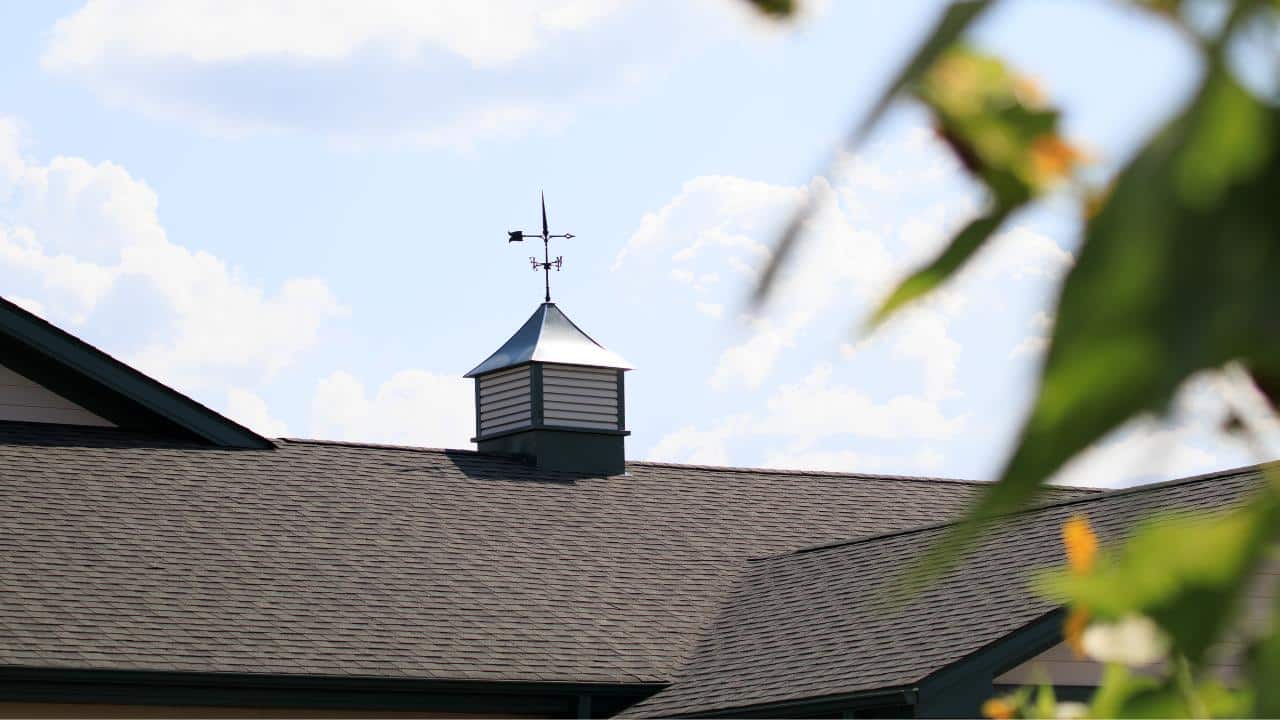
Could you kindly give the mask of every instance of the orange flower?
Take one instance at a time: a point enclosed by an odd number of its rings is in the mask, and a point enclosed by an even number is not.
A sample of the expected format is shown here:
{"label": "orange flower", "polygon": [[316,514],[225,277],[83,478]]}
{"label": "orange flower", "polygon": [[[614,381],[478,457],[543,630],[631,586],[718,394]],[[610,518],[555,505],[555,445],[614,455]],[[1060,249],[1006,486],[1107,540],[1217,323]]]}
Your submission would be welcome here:
{"label": "orange flower", "polygon": [[1083,635],[1090,622],[1090,612],[1084,607],[1074,607],[1070,612],[1064,623],[1063,630],[1064,641],[1072,650],[1077,659],[1083,659],[1085,655],[1083,644]]}
{"label": "orange flower", "polygon": [[980,710],[984,716],[993,720],[1008,720],[1014,717],[1016,710],[1013,704],[1004,698],[991,698],[984,702]]}
{"label": "orange flower", "polygon": [[1082,152],[1056,134],[1041,134],[1033,140],[1030,147],[1030,159],[1032,171],[1038,182],[1046,184],[1059,179],[1071,171],[1082,158]]}
{"label": "orange flower", "polygon": [[1063,525],[1062,532],[1063,541],[1069,565],[1073,573],[1082,574],[1090,573],[1094,567],[1098,550],[1098,544],[1096,536],[1092,530],[1086,517],[1080,516],[1074,516]]}

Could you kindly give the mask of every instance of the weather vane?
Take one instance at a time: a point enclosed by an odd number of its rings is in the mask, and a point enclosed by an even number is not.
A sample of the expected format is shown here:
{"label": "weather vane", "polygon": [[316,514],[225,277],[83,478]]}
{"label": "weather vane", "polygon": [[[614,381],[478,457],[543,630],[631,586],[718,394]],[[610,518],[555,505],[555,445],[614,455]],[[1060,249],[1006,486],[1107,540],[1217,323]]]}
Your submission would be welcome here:
{"label": "weather vane", "polygon": [[549,233],[545,204],[545,194],[542,194],[542,230],[541,235],[535,232],[509,231],[508,242],[520,242],[528,238],[541,239],[544,244],[544,259],[540,263],[534,255],[529,258],[534,271],[541,269],[544,273],[545,287],[545,302],[551,302],[549,279],[549,272],[552,267],[559,271],[562,265],[563,260],[562,256],[558,256],[552,261],[549,256],[549,240],[553,238],[571,239],[575,236],[569,233],[553,235]]}

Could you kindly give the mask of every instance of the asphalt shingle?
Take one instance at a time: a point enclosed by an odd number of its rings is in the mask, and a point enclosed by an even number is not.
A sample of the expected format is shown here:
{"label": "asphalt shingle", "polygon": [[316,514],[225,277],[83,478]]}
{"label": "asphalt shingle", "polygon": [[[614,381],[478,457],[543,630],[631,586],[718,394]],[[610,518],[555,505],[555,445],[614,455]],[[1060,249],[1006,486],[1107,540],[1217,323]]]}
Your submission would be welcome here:
{"label": "asphalt shingle", "polygon": [[751,561],[672,686],[624,712],[631,717],[680,716],[884,688],[908,687],[1054,610],[1056,605],[1029,590],[1030,579],[1039,570],[1064,565],[1060,528],[1070,516],[1085,515],[1105,543],[1122,538],[1139,520],[1161,512],[1226,508],[1262,486],[1262,475],[1255,469],[1229,472],[1071,500],[1003,517],[985,532],[980,543],[961,565],[905,603],[897,599],[903,576],[942,535],[944,527],[922,528]]}
{"label": "asphalt shingle", "polygon": [[[975,485],[955,481],[630,463],[628,475],[602,478],[542,472],[515,460],[477,453],[284,440],[273,450],[233,450],[165,440],[120,430],[0,422],[0,665],[527,681],[664,682],[671,679],[748,559],[812,545],[915,527],[954,517],[974,494]],[[1078,497],[1082,491],[1062,489],[1058,497]]]}

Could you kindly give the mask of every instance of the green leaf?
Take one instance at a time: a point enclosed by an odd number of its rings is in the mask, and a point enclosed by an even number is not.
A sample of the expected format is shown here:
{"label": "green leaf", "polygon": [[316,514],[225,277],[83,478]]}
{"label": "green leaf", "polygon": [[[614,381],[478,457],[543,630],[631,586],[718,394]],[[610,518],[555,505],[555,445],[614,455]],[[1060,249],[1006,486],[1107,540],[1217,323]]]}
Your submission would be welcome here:
{"label": "green leaf", "polygon": [[1277,109],[1259,103],[1223,70],[1209,74],[1187,108],[1143,149],[1120,174],[1105,205],[1086,225],[1084,243],[1060,293],[1054,332],[1031,413],[998,482],[988,486],[961,523],[953,527],[922,560],[911,578],[914,585],[930,580],[954,564],[982,527],[996,516],[1023,507],[1064,462],[1137,414],[1164,411],[1177,387],[1194,372],[1240,359],[1257,374],[1280,373],[1280,271],[1280,204],[1274,195],[1280,184],[1280,120]]}
{"label": "green leaf", "polygon": [[1053,686],[1048,682],[1041,682],[1036,686],[1035,700],[1033,708],[1035,717],[1050,720],[1056,717],[1057,702]]}
{"label": "green leaf", "polygon": [[1064,462],[1136,414],[1165,410],[1176,388],[1192,373],[1238,358],[1265,373],[1280,368],[1280,252],[1280,204],[1274,195],[1280,184],[1280,158],[1277,154],[1277,111],[1258,102],[1223,71],[1209,76],[1189,109],[1157,137],[1122,171],[1104,208],[1088,223],[1078,261],[1065,280],[1037,399],[999,483],[990,487],[971,516],[980,519],[1021,506]]}
{"label": "green leaf", "polygon": [[1280,594],[1275,598],[1269,633],[1250,649],[1248,664],[1249,675],[1254,692],[1253,717],[1280,717]]}
{"label": "green leaf", "polygon": [[1149,616],[1173,639],[1173,649],[1195,665],[1202,663],[1206,652],[1235,619],[1248,583],[1280,534],[1280,498],[1275,490],[1271,489],[1232,511],[1210,515],[1177,515],[1151,519],[1138,528],[1118,550],[1105,553],[1093,572],[1084,574],[1062,571],[1047,574],[1037,582],[1041,591],[1052,598],[1085,607],[1098,619],[1113,620],[1135,613]]}
{"label": "green leaf", "polygon": [[793,0],[747,0],[757,10],[765,15],[776,18],[786,18],[791,16],[795,12],[796,4]]}
{"label": "green leaf", "polygon": [[882,93],[870,111],[856,127],[849,140],[851,146],[860,143],[868,132],[880,118],[897,95],[906,87],[917,80],[928,69],[954,44],[960,39],[968,28],[991,4],[989,0],[961,0],[950,5],[928,35],[926,41],[918,47],[914,55]]}
{"label": "green leaf", "polygon": [[1092,700],[1090,708],[1090,717],[1099,718],[1110,718],[1121,717],[1122,709],[1130,699],[1148,693],[1155,692],[1159,686],[1158,682],[1150,677],[1134,675],[1125,666],[1110,664],[1104,667],[1102,681]]}
{"label": "green leaf", "polygon": [[1090,717],[1101,718],[1163,718],[1186,717],[1242,717],[1249,710],[1251,698],[1247,692],[1229,689],[1210,679],[1190,687],[1181,687],[1179,682],[1167,679],[1163,681],[1144,675],[1136,675],[1121,665],[1107,665],[1104,670],[1103,679],[1091,702]]}
{"label": "green leaf", "polygon": [[1078,157],[1078,151],[1060,138],[1058,130],[1059,112],[1045,103],[1033,81],[1020,75],[998,57],[978,51],[963,44],[958,44],[947,51],[913,86],[913,92],[932,110],[941,138],[950,145],[966,168],[986,186],[999,206],[1013,208],[1025,203],[1063,177],[1072,169]]}
{"label": "green leaf", "polygon": [[968,260],[1002,224],[1008,215],[1008,210],[999,208],[972,221],[957,234],[943,252],[931,262],[902,281],[873,314],[870,320],[868,330],[876,327],[902,306],[932,291],[944,282]]}
{"label": "green leaf", "polygon": [[971,174],[981,181],[992,197],[992,209],[963,228],[936,259],[904,280],[872,315],[868,328],[875,328],[902,306],[930,292],[953,276],[999,228],[1007,216],[1072,171],[1079,153],[1058,136],[1059,112],[1044,106],[1027,80],[1019,76],[998,58],[974,50],[961,44],[950,48],[914,85],[913,92],[931,109],[941,135]]}
{"label": "green leaf", "polygon": [[[967,29],[991,4],[990,0],[961,0],[950,5],[908,62],[882,93],[865,117],[857,123],[844,144],[848,148],[857,147],[880,118],[893,100],[907,85],[913,82],[962,36]],[[789,259],[808,221],[819,207],[819,201],[810,198],[791,218],[775,246],[768,263],[758,279],[752,295],[753,302],[762,302],[771,290],[778,273]],[[823,174],[830,175],[830,165]]]}
{"label": "green leaf", "polygon": [[1113,715],[1099,715],[1099,717],[1145,718],[1156,719],[1186,717],[1216,717],[1229,718],[1242,717],[1248,712],[1250,705],[1248,693],[1229,689],[1217,683],[1207,682],[1194,688],[1194,698],[1188,698],[1187,693],[1172,684],[1168,684],[1136,691],[1129,695]]}

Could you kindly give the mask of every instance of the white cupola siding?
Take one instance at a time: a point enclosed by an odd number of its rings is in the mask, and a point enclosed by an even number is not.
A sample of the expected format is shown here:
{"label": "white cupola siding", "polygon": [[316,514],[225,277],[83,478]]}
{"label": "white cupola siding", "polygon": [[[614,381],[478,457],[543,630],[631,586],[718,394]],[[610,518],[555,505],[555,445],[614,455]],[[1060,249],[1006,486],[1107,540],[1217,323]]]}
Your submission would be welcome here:
{"label": "white cupola siding", "polygon": [[498,371],[476,378],[478,415],[477,438],[530,427],[532,422],[531,366],[527,364],[519,367]]}
{"label": "white cupola siding", "polygon": [[625,425],[624,404],[624,372],[631,368],[622,358],[598,344],[564,315],[555,304],[547,302],[496,352],[465,376],[476,379],[476,439],[481,451],[525,455],[540,467],[592,474],[623,473]]}
{"label": "white cupola siding", "polygon": [[624,430],[624,422],[619,404],[619,397],[623,379],[622,370],[557,364],[542,364],[543,425],[554,426],[614,430]]}

